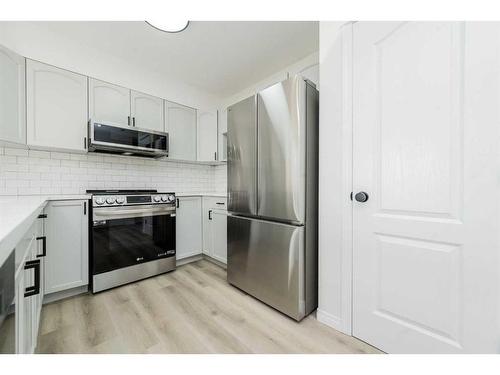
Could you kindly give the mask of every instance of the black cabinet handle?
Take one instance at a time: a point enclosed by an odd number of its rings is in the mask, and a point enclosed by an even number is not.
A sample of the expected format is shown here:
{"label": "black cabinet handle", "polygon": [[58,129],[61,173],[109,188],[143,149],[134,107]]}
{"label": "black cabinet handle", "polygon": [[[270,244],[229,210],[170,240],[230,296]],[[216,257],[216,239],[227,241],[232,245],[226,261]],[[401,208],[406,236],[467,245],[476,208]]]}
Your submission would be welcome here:
{"label": "black cabinet handle", "polygon": [[37,216],[39,217],[37,218],[44,219],[42,218],[47,218],[47,214],[41,214]]}
{"label": "black cabinet handle", "polygon": [[36,240],[41,240],[42,242],[42,253],[41,255],[37,255],[37,258],[44,257],[46,256],[46,236],[42,236],[40,237],[36,237]]}
{"label": "black cabinet handle", "polygon": [[133,126],[135,127],[136,125],[135,117],[136,116],[132,117]]}
{"label": "black cabinet handle", "polygon": [[209,220],[212,220],[212,210],[209,210],[208,213]]}
{"label": "black cabinet handle", "polygon": [[38,295],[40,292],[40,260],[31,260],[33,261],[28,261],[25,263],[24,270],[34,269],[34,277],[35,275],[34,285],[26,288],[25,289],[24,297],[30,297],[28,296]]}
{"label": "black cabinet handle", "polygon": [[176,200],[177,205],[176,203],[176,208],[179,208],[180,203],[178,197]]}
{"label": "black cabinet handle", "polygon": [[217,205],[223,205],[226,203],[222,202],[216,202]]}
{"label": "black cabinet handle", "polygon": [[87,149],[87,137],[84,137],[84,149]]}
{"label": "black cabinet handle", "polygon": [[214,160],[217,160],[217,152],[214,152]]}
{"label": "black cabinet handle", "polygon": [[127,123],[130,127],[131,124],[130,119],[131,121],[131,117],[130,116],[126,116],[128,117]]}
{"label": "black cabinet handle", "polygon": [[85,200],[84,205],[84,215],[86,215],[87,211],[87,203]]}

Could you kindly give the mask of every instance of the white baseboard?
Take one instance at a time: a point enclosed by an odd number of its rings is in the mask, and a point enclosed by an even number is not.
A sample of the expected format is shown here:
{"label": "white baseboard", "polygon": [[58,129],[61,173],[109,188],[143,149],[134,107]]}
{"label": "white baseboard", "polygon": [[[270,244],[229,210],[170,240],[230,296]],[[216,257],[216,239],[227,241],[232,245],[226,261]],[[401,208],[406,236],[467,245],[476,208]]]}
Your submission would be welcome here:
{"label": "white baseboard", "polygon": [[326,312],[319,309],[317,309],[316,313],[316,317],[318,321],[335,329],[343,333],[350,335],[350,333],[345,332],[342,322],[342,320],[338,317]]}
{"label": "white baseboard", "polygon": [[176,267],[181,266],[185,264],[197,261],[203,259],[203,255],[201,254],[198,254],[194,255],[186,257],[179,259],[176,260]]}

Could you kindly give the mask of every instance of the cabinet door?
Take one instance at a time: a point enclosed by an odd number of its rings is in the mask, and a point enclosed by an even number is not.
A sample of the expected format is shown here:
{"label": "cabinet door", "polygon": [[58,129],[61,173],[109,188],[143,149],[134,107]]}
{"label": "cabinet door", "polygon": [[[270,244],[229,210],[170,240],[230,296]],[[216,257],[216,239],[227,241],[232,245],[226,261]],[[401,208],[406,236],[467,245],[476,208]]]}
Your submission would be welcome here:
{"label": "cabinet door", "polygon": [[89,119],[114,123],[122,125],[126,124],[131,125],[130,112],[130,89],[115,85],[95,79],[89,77]]}
{"label": "cabinet door", "polygon": [[199,161],[213,161],[217,160],[217,111],[204,111],[198,110],[197,129],[197,157]]}
{"label": "cabinet door", "polygon": [[27,145],[82,151],[86,151],[87,115],[87,77],[28,59],[26,72],[27,82]]}
{"label": "cabinet door", "polygon": [[176,213],[176,252],[178,260],[184,258],[202,253],[202,220],[201,216],[202,206],[201,197],[179,197],[178,200],[178,207]]}
{"label": "cabinet door", "polygon": [[131,107],[132,125],[140,128],[164,132],[164,120],[163,99],[146,94],[135,91],[131,91]]}
{"label": "cabinet door", "polygon": [[225,264],[227,263],[227,211],[223,210],[218,210],[216,209],[211,211],[211,226],[212,252],[210,255],[215,259]]}
{"label": "cabinet door", "polygon": [[169,158],[180,160],[196,160],[196,131],[197,115],[195,109],[171,102],[165,101],[165,130],[169,135]]}
{"label": "cabinet door", "polygon": [[218,152],[217,156],[219,161],[227,161],[227,109],[224,109],[218,112]]}
{"label": "cabinet door", "polygon": [[68,201],[56,201],[50,202],[46,210],[47,214],[46,225],[47,245],[45,285],[45,293],[47,294],[81,286],[88,284],[88,232],[87,201],[81,200],[70,200]]}
{"label": "cabinet door", "polygon": [[0,45],[0,140],[3,141],[24,144],[26,143],[25,120],[25,58],[14,53]]}
{"label": "cabinet door", "polygon": [[203,215],[202,219],[203,231],[203,253],[211,257],[213,251],[212,228],[211,222],[212,220],[212,208],[210,204],[206,201],[206,197],[203,200]]}

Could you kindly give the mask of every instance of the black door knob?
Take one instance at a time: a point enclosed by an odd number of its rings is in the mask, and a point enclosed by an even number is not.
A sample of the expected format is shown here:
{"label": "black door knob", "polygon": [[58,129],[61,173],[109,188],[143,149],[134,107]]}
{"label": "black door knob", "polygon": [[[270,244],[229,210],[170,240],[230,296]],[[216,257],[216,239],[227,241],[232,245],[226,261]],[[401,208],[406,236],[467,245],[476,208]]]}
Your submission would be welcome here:
{"label": "black door knob", "polygon": [[367,201],[369,197],[367,193],[363,192],[357,192],[359,193],[355,194],[355,200],[362,203]]}

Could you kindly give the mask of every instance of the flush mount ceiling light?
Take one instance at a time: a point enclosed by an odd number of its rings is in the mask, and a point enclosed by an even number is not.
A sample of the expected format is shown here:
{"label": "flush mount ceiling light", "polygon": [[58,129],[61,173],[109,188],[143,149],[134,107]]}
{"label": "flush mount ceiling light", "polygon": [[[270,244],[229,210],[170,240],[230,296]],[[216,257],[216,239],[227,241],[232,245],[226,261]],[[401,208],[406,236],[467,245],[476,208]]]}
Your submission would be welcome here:
{"label": "flush mount ceiling light", "polygon": [[180,32],[184,30],[188,27],[189,23],[189,21],[183,20],[157,20],[155,21],[145,21],[147,24],[156,29],[164,32],[171,33],[176,33]]}

